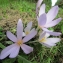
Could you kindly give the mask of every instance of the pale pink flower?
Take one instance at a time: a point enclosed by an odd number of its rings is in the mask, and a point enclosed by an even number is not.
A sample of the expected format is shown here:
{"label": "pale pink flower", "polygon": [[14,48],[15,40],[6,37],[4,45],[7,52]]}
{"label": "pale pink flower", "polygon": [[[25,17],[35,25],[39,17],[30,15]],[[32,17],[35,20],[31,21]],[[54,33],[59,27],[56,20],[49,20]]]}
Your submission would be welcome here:
{"label": "pale pink flower", "polygon": [[17,24],[17,37],[14,35],[9,31],[7,31],[7,36],[10,40],[14,42],[15,43],[11,45],[2,50],[0,59],[4,59],[5,58],[9,55],[10,58],[14,58],[18,55],[20,48],[21,46],[21,48],[25,54],[28,54],[33,51],[33,48],[25,44],[25,43],[34,37],[37,33],[37,32],[34,28],[33,31],[22,39],[23,35],[23,25],[21,20],[20,18]]}
{"label": "pale pink flower", "polygon": [[48,38],[50,35],[48,33],[44,32],[40,34],[39,38],[39,42],[43,45],[50,48],[50,47],[55,46],[58,41],[59,43],[61,39],[59,38]]}

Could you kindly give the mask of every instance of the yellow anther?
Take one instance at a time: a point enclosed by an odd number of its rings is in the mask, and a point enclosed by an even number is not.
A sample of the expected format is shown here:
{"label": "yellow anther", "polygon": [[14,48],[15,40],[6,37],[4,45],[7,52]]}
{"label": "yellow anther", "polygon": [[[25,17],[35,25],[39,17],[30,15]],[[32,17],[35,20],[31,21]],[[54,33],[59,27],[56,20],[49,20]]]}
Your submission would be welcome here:
{"label": "yellow anther", "polygon": [[30,33],[27,31],[24,33],[27,35]]}
{"label": "yellow anther", "polygon": [[23,41],[21,40],[20,39],[17,43],[19,46],[23,44]]}
{"label": "yellow anther", "polygon": [[43,38],[38,41],[40,42],[46,42],[46,37],[43,37]]}

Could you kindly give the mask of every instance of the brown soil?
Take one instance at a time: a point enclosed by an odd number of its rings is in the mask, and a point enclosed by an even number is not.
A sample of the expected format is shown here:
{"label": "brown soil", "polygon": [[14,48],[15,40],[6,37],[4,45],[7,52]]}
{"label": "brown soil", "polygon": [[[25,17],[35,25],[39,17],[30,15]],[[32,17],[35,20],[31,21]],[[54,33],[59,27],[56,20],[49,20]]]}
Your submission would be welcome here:
{"label": "brown soil", "polygon": [[5,10],[7,11],[0,10],[0,26],[3,27],[4,30],[8,30],[12,28],[15,28],[17,23],[18,19],[22,19],[23,23],[25,23],[31,21],[36,21],[36,18],[31,18],[31,16],[29,16],[29,14],[25,12],[19,13],[19,11],[13,10]]}

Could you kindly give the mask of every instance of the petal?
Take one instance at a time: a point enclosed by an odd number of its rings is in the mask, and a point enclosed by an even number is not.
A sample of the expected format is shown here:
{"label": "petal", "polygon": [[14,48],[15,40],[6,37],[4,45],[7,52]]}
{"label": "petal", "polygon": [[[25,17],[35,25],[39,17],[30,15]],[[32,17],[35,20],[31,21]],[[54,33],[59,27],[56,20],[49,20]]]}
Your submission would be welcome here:
{"label": "petal", "polygon": [[45,27],[48,27],[46,28],[51,27],[52,27],[58,24],[62,19],[63,18],[59,18],[55,20],[50,22],[51,23],[46,24]]}
{"label": "petal", "polygon": [[14,58],[18,55],[20,47],[16,45],[12,52],[11,52],[9,56],[10,58]]}
{"label": "petal", "polygon": [[39,9],[38,9],[40,6],[43,0],[38,0],[36,8],[36,13],[38,13]]}
{"label": "petal", "polygon": [[30,21],[27,25],[27,26],[31,31],[32,25],[32,21]]}
{"label": "petal", "polygon": [[17,42],[17,39],[15,35],[13,35],[10,31],[6,31],[8,32],[6,33],[8,38],[14,42]]}
{"label": "petal", "polygon": [[23,44],[22,43],[21,47],[25,54],[28,54],[33,51],[33,48],[27,45]]}
{"label": "petal", "polygon": [[31,32],[30,31],[29,27],[26,27],[25,30],[25,34],[28,35],[26,34]]}
{"label": "petal", "polygon": [[17,44],[13,44],[9,46],[2,50],[0,59],[4,59],[5,58],[9,55],[10,55],[10,54],[14,49],[16,45]]}
{"label": "petal", "polygon": [[57,45],[56,44],[48,43],[40,43],[49,48],[51,48],[53,46]]}
{"label": "petal", "polygon": [[26,29],[25,27],[25,32],[30,32],[30,31],[32,27],[32,21],[28,23]]}
{"label": "petal", "polygon": [[39,11],[39,16],[43,14],[44,12],[45,14],[45,4],[42,4]]}
{"label": "petal", "polygon": [[23,35],[23,25],[21,20],[20,18],[17,24],[17,36],[18,40],[21,40]]}
{"label": "petal", "polygon": [[46,42],[43,42],[42,44],[48,47],[51,47],[57,45],[55,44],[61,40],[60,38],[47,38]]}
{"label": "petal", "polygon": [[47,32],[45,36],[48,37],[51,35],[48,33]]}
{"label": "petal", "polygon": [[39,37],[39,41],[40,40],[45,36],[46,32],[42,32]]}
{"label": "petal", "polygon": [[56,43],[61,41],[61,39],[59,38],[48,38],[47,41],[48,43],[50,41],[52,43]]}
{"label": "petal", "polygon": [[41,26],[45,25],[46,23],[46,14],[45,13],[41,15],[38,20],[38,25]]}
{"label": "petal", "polygon": [[62,34],[59,32],[54,32],[50,31],[46,28],[42,28],[45,32],[51,34],[49,35],[58,36]]}
{"label": "petal", "polygon": [[26,36],[26,35],[23,31],[23,37]]}
{"label": "petal", "polygon": [[34,28],[33,31],[24,37],[23,40],[24,43],[28,41],[34,37],[37,33],[37,32]]}
{"label": "petal", "polygon": [[57,6],[55,6],[50,9],[50,10],[47,14],[47,23],[51,22],[56,16],[58,12],[59,7]]}

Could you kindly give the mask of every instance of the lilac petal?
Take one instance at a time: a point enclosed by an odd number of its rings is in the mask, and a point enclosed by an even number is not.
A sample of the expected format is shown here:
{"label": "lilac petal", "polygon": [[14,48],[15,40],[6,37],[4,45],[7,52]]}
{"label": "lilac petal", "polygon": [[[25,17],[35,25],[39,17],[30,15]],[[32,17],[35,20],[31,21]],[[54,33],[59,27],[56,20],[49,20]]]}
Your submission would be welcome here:
{"label": "lilac petal", "polygon": [[23,25],[21,20],[20,18],[17,24],[17,36],[18,40],[21,40],[23,35]]}
{"label": "lilac petal", "polygon": [[10,58],[14,58],[18,55],[20,47],[16,45],[14,49],[12,51],[9,56]]}
{"label": "lilac petal", "polygon": [[56,45],[56,44],[44,42],[43,44],[42,42],[43,45],[49,48],[51,48],[51,47]]}
{"label": "lilac petal", "polygon": [[47,42],[54,43],[60,42],[62,40],[59,38],[49,38],[48,37]]}
{"label": "lilac petal", "polygon": [[47,32],[45,36],[48,37],[51,35],[48,33]]}
{"label": "lilac petal", "polygon": [[32,25],[32,21],[30,21],[27,25],[27,26],[31,31]]}
{"label": "lilac petal", "polygon": [[6,31],[8,32],[6,33],[8,38],[14,42],[17,42],[17,39],[15,35],[13,35],[10,31]]}
{"label": "lilac petal", "polygon": [[57,45],[55,44],[61,40],[60,38],[47,38],[46,42],[43,43],[47,46],[47,44],[49,48],[50,47]]}
{"label": "lilac petal", "polygon": [[62,19],[63,18],[59,18],[55,20],[50,22],[51,23],[46,24],[45,27],[48,27],[46,28],[51,27],[52,27],[58,24]]}
{"label": "lilac petal", "polygon": [[37,32],[34,28],[34,30],[23,38],[23,43],[27,42],[28,41],[34,37],[37,33]]}
{"label": "lilac petal", "polygon": [[40,6],[43,0],[38,0],[36,8],[36,13],[38,13],[39,9],[38,9]]}
{"label": "lilac petal", "polygon": [[25,35],[27,32],[31,32],[30,31],[29,27],[26,27],[25,30]]}
{"label": "lilac petal", "polygon": [[10,55],[10,54],[14,49],[16,45],[17,44],[13,44],[9,46],[2,50],[0,59],[4,59],[5,58],[9,55]]}
{"label": "lilac petal", "polygon": [[50,10],[47,14],[47,23],[51,22],[56,16],[58,12],[59,7],[57,6],[55,6],[50,9]]}
{"label": "lilac petal", "polygon": [[46,32],[42,32],[39,37],[39,41],[40,40],[45,36]]}
{"label": "lilac petal", "polygon": [[45,32],[51,34],[49,35],[58,36],[62,34],[59,32],[54,32],[47,30],[49,29],[43,28],[42,28]]}
{"label": "lilac petal", "polygon": [[38,25],[40,26],[44,26],[46,23],[47,18],[46,20],[46,14],[45,13],[41,15],[38,20]]}
{"label": "lilac petal", "polygon": [[39,11],[39,16],[43,14],[44,12],[45,14],[45,4],[42,4]]}
{"label": "lilac petal", "polygon": [[23,37],[26,36],[26,35],[23,31]]}
{"label": "lilac petal", "polygon": [[28,54],[33,51],[33,48],[27,45],[23,44],[22,43],[21,47],[25,54]]}
{"label": "lilac petal", "polygon": [[25,27],[25,32],[27,32],[28,31],[29,33],[32,27],[32,21],[28,23],[26,29]]}
{"label": "lilac petal", "polygon": [[51,48],[51,46],[45,43],[40,43],[43,45],[49,48]]}

